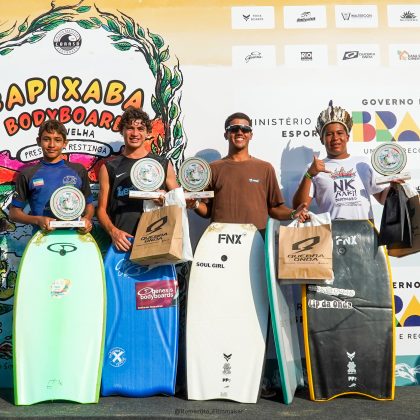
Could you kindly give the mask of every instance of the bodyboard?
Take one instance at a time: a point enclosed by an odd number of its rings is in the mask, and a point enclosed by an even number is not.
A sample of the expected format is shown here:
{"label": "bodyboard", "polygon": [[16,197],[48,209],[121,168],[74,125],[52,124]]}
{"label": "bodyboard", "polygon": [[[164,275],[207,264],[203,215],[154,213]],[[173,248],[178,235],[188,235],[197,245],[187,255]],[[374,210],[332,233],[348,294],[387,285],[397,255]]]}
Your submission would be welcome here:
{"label": "bodyboard", "polygon": [[278,233],[280,222],[269,217],[266,228],[265,247],[265,254],[267,285],[270,306],[271,320],[279,370],[280,380],[284,403],[289,404],[292,402],[297,387],[302,387],[304,383],[301,354],[299,342],[298,330],[293,289],[297,286],[291,285],[281,285],[277,278],[278,250]]}
{"label": "bodyboard", "polygon": [[74,231],[64,230],[56,230],[46,234],[38,231],[27,245],[20,264],[15,295],[13,337],[15,405],[28,405],[47,400],[68,400],[84,403],[98,402],[101,376],[105,319],[105,285],[102,258],[96,243],[90,234],[81,235]]}
{"label": "bodyboard", "polygon": [[394,398],[395,380],[395,343],[394,306],[389,261],[384,247],[379,247],[377,233],[374,227],[369,221],[338,220],[332,222],[334,284],[330,286],[309,285],[302,289],[302,302],[305,348],[310,398],[317,401],[328,400],[344,394],[358,394],[379,400],[389,400]]}
{"label": "bodyboard", "polygon": [[232,224],[212,223],[204,233],[196,249],[190,273],[187,309],[187,376],[188,398],[194,400],[227,399],[247,403],[255,403],[258,399],[263,369],[269,312],[264,262],[264,244],[262,236],[254,226],[249,224]]}
{"label": "bodyboard", "polygon": [[101,392],[103,396],[120,395],[131,397],[145,397],[160,394],[174,395],[178,350],[178,285],[174,265],[165,265],[153,268],[136,264],[129,260],[130,252],[119,252],[112,244],[104,259],[107,288],[107,317],[104,361]]}

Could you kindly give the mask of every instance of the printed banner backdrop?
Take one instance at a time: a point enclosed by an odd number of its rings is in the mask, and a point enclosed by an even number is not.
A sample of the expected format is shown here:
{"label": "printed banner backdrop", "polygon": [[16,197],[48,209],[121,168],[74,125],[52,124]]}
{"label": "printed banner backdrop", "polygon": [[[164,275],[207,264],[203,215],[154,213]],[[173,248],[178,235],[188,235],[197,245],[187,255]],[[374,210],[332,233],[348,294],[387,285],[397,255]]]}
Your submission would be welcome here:
{"label": "printed banner backdrop", "polygon": [[[149,146],[154,152],[169,157],[177,169],[185,157],[197,155],[211,161],[227,154],[227,144],[222,134],[225,117],[238,110],[252,116],[254,128],[251,153],[272,163],[277,171],[288,204],[314,154],[324,157],[325,152],[314,132],[317,117],[331,99],[353,113],[354,125],[349,146],[351,155],[369,156],[380,142],[396,141],[406,149],[408,158],[406,169],[412,173],[411,183],[420,192],[420,94],[417,81],[420,67],[420,45],[413,42],[420,34],[420,5],[410,1],[388,3],[375,1],[365,5],[352,2],[340,5],[328,0],[321,2],[266,2],[227,1],[175,0],[169,2],[125,0],[118,2],[107,0],[71,2],[21,0],[18,6],[8,1],[0,3],[0,229],[1,234],[0,343],[0,386],[11,386],[12,358],[11,350],[13,294],[20,256],[33,231],[31,227],[12,223],[7,216],[17,173],[25,165],[35,164],[41,156],[36,143],[38,127],[47,118],[59,118],[66,125],[70,142],[65,154],[70,161],[83,163],[88,170],[93,190],[97,192],[97,171],[104,160],[118,153],[123,143],[117,129],[118,117],[128,105],[142,106],[153,118],[153,139]],[[420,379],[420,300],[419,253],[401,259],[391,258],[396,305],[397,345],[397,385],[417,385]],[[197,241],[207,223],[192,214],[192,239]],[[100,246],[106,247],[108,238],[96,227],[94,234]],[[382,208],[379,204],[374,206],[376,225],[380,222]]]}

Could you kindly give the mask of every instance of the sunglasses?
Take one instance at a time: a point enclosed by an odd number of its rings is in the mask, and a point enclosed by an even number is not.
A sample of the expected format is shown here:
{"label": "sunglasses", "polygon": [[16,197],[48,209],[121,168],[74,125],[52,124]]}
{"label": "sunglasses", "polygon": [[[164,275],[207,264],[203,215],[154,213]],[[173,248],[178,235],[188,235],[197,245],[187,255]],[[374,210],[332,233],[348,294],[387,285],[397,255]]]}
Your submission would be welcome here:
{"label": "sunglasses", "polygon": [[238,131],[240,130],[244,133],[248,133],[252,132],[252,127],[247,125],[237,124],[233,125],[229,125],[226,129],[227,132],[236,133],[240,132]]}

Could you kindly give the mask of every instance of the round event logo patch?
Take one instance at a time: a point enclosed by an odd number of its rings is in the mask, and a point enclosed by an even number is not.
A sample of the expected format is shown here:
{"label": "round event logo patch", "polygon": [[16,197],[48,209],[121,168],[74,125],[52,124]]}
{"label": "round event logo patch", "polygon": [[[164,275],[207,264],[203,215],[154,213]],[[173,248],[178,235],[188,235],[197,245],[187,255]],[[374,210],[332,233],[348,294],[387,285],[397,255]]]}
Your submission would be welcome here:
{"label": "round event logo patch", "polygon": [[109,363],[114,367],[118,367],[122,366],[126,362],[125,351],[123,348],[118,347],[114,347],[109,351],[108,356]]}
{"label": "round event logo patch", "polygon": [[67,55],[73,54],[77,52],[80,48],[81,44],[81,37],[79,33],[75,30],[70,28],[66,28],[59,31],[57,33],[54,37],[53,44],[54,42],[54,47],[60,54]]}

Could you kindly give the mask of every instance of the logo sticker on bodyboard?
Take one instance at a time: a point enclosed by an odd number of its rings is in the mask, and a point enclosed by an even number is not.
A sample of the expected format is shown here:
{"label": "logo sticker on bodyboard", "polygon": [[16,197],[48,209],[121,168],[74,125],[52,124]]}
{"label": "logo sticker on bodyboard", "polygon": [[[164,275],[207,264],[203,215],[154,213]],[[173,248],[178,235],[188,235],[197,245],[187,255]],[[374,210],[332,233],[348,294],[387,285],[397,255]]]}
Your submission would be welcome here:
{"label": "logo sticker on bodyboard", "polygon": [[51,297],[54,298],[61,298],[67,294],[68,294],[71,283],[71,281],[67,279],[57,279],[52,282],[50,289],[51,289]]}
{"label": "logo sticker on bodyboard", "polygon": [[176,280],[168,280],[164,281],[160,280],[158,281],[139,282],[135,283],[136,299],[136,308],[137,310],[165,308],[176,305],[178,297],[178,284]]}
{"label": "logo sticker on bodyboard", "polygon": [[109,351],[108,356],[108,360],[112,367],[120,367],[125,364],[125,363],[127,359],[125,356],[125,351],[123,348],[119,347],[114,347]]}

